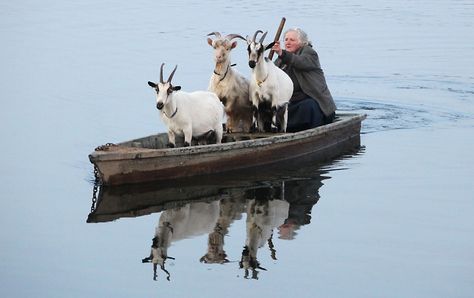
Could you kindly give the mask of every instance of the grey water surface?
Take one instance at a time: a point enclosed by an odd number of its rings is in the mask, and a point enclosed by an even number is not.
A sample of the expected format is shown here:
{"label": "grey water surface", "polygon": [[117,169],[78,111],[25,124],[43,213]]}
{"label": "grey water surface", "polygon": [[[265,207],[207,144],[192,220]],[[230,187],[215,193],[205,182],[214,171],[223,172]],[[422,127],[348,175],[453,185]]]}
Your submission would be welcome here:
{"label": "grey water surface", "polygon": [[[0,2],[0,120],[1,154],[0,297],[425,297],[472,297],[474,292],[474,142],[474,2],[466,0],[412,1],[274,1],[266,3],[251,1],[35,1],[22,0]],[[157,80],[162,61],[168,69],[179,64],[174,80],[187,91],[206,89],[213,69],[212,50],[206,43],[206,35],[213,31],[251,35],[258,29],[267,30],[272,37],[282,16],[287,18],[286,28],[300,27],[306,30],[314,44],[340,112],[358,112],[368,114],[362,128],[361,150],[327,164],[298,166],[282,175],[259,178],[259,172],[219,184],[201,181],[202,186],[165,185],[171,204],[136,206],[141,196],[152,196],[163,188],[140,189],[125,194],[126,201],[110,205],[118,212],[113,217],[91,218],[91,208],[108,207],[92,204],[94,174],[87,156],[95,147],[110,142],[119,142],[164,131],[147,80]],[[271,235],[258,251],[259,270],[246,272],[239,265],[247,236],[248,207],[258,195],[272,197],[266,233]],[[174,237],[166,251],[170,257],[153,281],[153,265],[141,261],[148,256],[160,218],[175,220]],[[199,262],[208,250],[208,238],[220,223],[227,263],[221,264]],[[249,75],[244,41],[239,41],[231,56],[241,74]],[[199,192],[212,194],[207,199],[183,205],[171,203],[175,197]],[[127,213],[127,204],[136,209]],[[115,193],[100,193],[113,198]]]}

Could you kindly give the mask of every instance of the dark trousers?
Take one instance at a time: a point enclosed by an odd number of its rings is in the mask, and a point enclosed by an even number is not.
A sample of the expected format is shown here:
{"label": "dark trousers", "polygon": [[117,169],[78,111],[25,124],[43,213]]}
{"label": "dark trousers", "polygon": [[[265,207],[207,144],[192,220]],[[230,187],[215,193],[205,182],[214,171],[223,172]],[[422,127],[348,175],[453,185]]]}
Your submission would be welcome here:
{"label": "dark trousers", "polygon": [[320,108],[316,100],[310,98],[306,98],[301,100],[295,101],[290,101],[288,107],[288,117],[287,132],[295,132],[303,130],[312,128],[326,124],[330,123],[334,120],[334,115],[329,116],[331,117],[326,117]]}

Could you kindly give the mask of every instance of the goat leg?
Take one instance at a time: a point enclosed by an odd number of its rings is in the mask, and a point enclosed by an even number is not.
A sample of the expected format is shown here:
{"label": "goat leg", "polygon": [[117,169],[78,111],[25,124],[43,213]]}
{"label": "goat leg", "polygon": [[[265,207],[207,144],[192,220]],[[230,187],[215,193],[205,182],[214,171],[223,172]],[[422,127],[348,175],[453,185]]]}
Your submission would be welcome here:
{"label": "goat leg", "polygon": [[185,127],[187,128],[183,129],[184,137],[184,147],[186,147],[190,146],[192,139],[192,128],[190,127]]}
{"label": "goat leg", "polygon": [[169,130],[168,133],[168,142],[167,147],[172,148],[176,147],[175,146],[175,135],[173,131],[171,130]]}

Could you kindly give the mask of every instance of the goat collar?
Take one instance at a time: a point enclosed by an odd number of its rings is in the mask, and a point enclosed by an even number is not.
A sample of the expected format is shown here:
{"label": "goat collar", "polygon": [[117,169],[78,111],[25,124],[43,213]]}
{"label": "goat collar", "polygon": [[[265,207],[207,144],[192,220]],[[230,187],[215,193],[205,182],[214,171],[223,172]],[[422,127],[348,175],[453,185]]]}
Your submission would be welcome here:
{"label": "goat collar", "polygon": [[[235,64],[229,65],[231,64],[229,64],[226,70],[226,71],[223,76],[219,81],[219,82],[223,80],[226,76],[230,68],[231,67],[237,65]],[[221,74],[217,73],[215,69],[213,72],[215,72],[213,73],[219,76],[221,76]]]}
{"label": "goat collar", "polygon": [[267,73],[266,77],[262,80],[256,80],[257,85],[258,85],[260,88],[262,83],[263,84],[267,79],[269,75],[269,73]]}
{"label": "goat collar", "polygon": [[171,116],[168,116],[163,110],[164,115],[168,117],[170,119],[174,117],[177,113],[178,111],[178,107],[175,108],[177,109],[173,112]]}

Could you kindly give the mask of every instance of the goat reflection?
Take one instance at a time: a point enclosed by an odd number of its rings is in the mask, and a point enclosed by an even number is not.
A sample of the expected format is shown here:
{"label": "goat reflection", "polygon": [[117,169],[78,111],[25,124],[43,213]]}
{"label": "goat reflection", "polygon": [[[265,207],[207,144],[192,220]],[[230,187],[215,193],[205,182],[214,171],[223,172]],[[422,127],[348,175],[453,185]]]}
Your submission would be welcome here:
{"label": "goat reflection", "polygon": [[200,262],[206,263],[219,264],[228,263],[227,255],[224,249],[224,236],[228,234],[228,230],[233,221],[241,219],[245,206],[245,200],[239,196],[235,198],[228,198],[220,200],[220,207],[219,216],[213,230],[208,237],[208,245],[206,254],[200,258]]}
{"label": "goat reflection", "polygon": [[246,235],[246,239],[240,262],[239,261],[240,268],[245,270],[244,278],[249,278],[249,272],[252,272],[251,279],[258,279],[258,270],[267,270],[261,266],[257,258],[258,249],[262,248],[267,242],[270,249],[272,259],[276,260],[276,255],[272,241],[273,229],[283,224],[288,215],[289,205],[287,201],[282,200],[284,196],[284,183],[282,182],[281,186],[275,187],[266,187],[249,190],[247,194],[248,199],[247,204]]}
{"label": "goat reflection", "polygon": [[157,270],[158,264],[170,281],[170,274],[165,266],[167,259],[174,259],[168,255],[168,249],[173,242],[199,235],[208,234],[206,253],[199,259],[201,263],[212,264],[224,264],[230,262],[224,247],[224,238],[229,232],[229,228],[234,221],[242,219],[242,214],[246,212],[246,235],[244,248],[240,257],[239,268],[244,270],[244,278],[258,279],[258,275],[261,270],[266,270],[260,263],[258,256],[258,250],[268,244],[271,258],[276,261],[276,252],[272,243],[274,230],[278,229],[279,239],[294,239],[297,230],[302,226],[310,223],[312,206],[319,200],[318,188],[323,184],[320,180],[307,179],[309,180],[286,181],[279,184],[268,185],[231,193],[227,198],[209,203],[191,203],[179,208],[166,210],[161,213],[158,225],[155,231],[150,256],[144,259],[143,262],[152,262],[154,269],[154,279],[157,280]]}
{"label": "goat reflection", "polygon": [[172,257],[168,256],[168,249],[172,243],[183,239],[207,233],[213,230],[219,214],[219,201],[215,201],[211,203],[192,203],[178,208],[166,210],[161,213],[158,225],[155,230],[155,234],[152,243],[150,255],[142,260],[143,263],[152,262],[154,272],[153,279],[157,281],[157,265],[167,274],[166,280],[170,281],[170,272],[166,270],[165,265],[167,259],[175,259]]}

